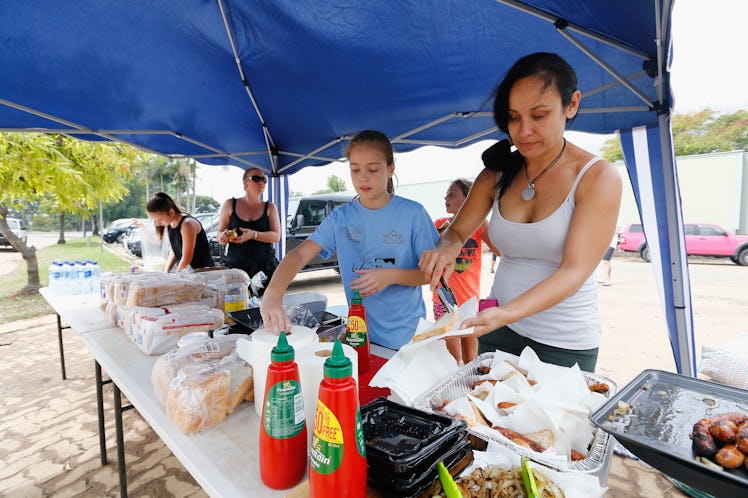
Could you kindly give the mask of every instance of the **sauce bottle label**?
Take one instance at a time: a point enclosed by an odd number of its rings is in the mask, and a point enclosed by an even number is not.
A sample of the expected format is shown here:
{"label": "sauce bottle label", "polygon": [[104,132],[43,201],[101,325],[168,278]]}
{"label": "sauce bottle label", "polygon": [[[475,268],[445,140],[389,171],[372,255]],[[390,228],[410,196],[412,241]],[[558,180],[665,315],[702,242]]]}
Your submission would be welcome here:
{"label": "sauce bottle label", "polygon": [[355,348],[363,346],[366,342],[368,329],[367,329],[366,323],[360,316],[350,316],[347,320],[346,343]]}
{"label": "sauce bottle label", "polygon": [[287,439],[298,435],[304,427],[305,423],[304,405],[299,382],[295,380],[284,380],[273,385],[267,393],[264,409],[264,429],[269,436],[275,439]]}
{"label": "sauce bottle label", "polygon": [[362,457],[366,457],[366,448],[364,435],[360,413],[360,410],[357,410],[356,415],[356,424],[355,428],[356,440],[356,445],[359,453]]}
{"label": "sauce bottle label", "polygon": [[336,416],[325,404],[318,400],[318,404],[315,419],[314,432],[310,452],[310,463],[312,470],[320,474],[330,474],[336,471],[342,462],[344,451],[344,444],[343,433],[339,422]]}

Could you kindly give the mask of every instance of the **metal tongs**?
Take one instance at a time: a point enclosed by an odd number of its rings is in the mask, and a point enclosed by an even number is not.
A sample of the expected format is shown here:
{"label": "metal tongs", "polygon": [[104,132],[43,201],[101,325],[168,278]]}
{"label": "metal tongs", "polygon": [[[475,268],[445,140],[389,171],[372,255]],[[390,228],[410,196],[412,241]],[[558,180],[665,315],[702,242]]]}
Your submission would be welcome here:
{"label": "metal tongs", "polygon": [[437,295],[442,305],[449,312],[453,312],[457,310],[457,302],[454,293],[448,285],[443,276],[439,278],[441,286],[436,288]]}

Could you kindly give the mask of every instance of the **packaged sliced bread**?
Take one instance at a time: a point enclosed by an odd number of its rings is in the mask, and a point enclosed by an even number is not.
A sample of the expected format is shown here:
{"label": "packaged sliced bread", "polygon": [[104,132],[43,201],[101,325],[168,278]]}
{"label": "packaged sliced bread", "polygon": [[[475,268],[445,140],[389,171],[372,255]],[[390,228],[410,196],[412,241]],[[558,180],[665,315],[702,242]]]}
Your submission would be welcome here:
{"label": "packaged sliced bread", "polygon": [[185,434],[190,434],[213,426],[226,419],[231,381],[231,375],[228,369],[221,367],[217,362],[186,366],[179,370],[176,376],[169,385],[166,404],[166,413],[170,420]]}
{"label": "packaged sliced bread", "polygon": [[202,308],[198,309],[177,310],[171,313],[167,313],[160,316],[140,316],[137,327],[132,329],[133,339],[138,348],[147,355],[163,354],[177,346],[179,338],[187,334],[195,332],[208,332],[220,328],[224,322],[224,315],[221,311],[211,308]]}

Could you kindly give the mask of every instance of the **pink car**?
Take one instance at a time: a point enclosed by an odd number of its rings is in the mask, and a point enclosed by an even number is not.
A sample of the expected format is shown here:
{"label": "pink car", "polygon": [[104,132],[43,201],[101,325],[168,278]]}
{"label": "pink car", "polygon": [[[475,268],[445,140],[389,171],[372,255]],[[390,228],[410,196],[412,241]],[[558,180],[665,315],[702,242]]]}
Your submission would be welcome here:
{"label": "pink car", "polygon": [[[717,225],[711,224],[694,224],[688,223],[684,226],[687,255],[694,255],[714,257],[728,257],[735,263],[742,266],[748,266],[748,235],[736,235],[729,232]],[[650,254],[641,224],[635,223],[627,226],[619,235],[618,249],[631,252],[638,252],[644,261],[650,261]]]}

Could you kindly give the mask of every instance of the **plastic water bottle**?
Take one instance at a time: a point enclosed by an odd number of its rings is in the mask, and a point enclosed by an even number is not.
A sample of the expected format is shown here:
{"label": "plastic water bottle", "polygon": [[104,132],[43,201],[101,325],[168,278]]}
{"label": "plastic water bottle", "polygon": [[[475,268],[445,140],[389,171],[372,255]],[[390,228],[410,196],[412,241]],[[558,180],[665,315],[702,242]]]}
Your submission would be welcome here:
{"label": "plastic water bottle", "polygon": [[48,274],[49,278],[49,286],[54,294],[62,294],[63,278],[63,267],[60,261],[55,260],[51,264],[49,268]]}
{"label": "plastic water bottle", "polygon": [[92,271],[93,261],[87,260],[82,262],[83,270],[83,274],[80,286],[82,294],[87,294],[92,292]]}
{"label": "plastic water bottle", "polygon": [[61,290],[61,294],[67,295],[74,294],[74,288],[76,284],[76,272],[74,264],[67,260],[62,263],[63,273]]}
{"label": "plastic water bottle", "polygon": [[86,284],[84,280],[85,270],[85,263],[77,259],[74,264],[75,269],[76,277],[74,288],[74,294],[82,294],[87,292],[87,289],[85,287]]}
{"label": "plastic water bottle", "polygon": [[96,293],[100,293],[101,271],[98,262],[90,259],[87,263],[87,267],[90,267],[91,278],[90,279],[90,292]]}

